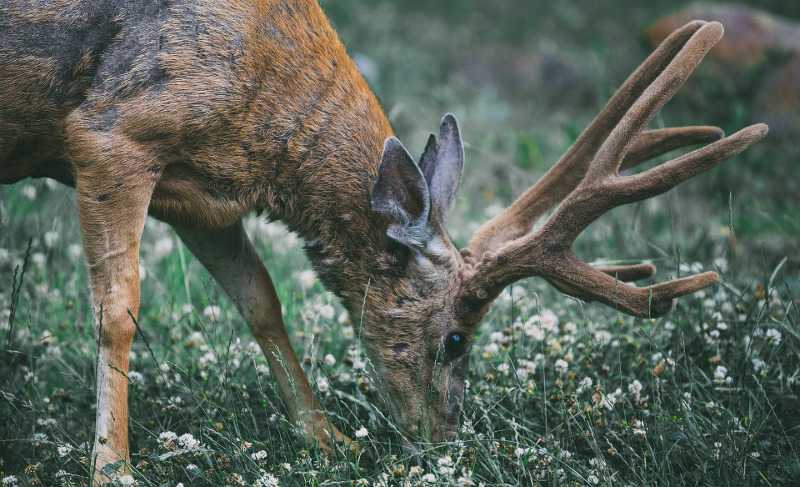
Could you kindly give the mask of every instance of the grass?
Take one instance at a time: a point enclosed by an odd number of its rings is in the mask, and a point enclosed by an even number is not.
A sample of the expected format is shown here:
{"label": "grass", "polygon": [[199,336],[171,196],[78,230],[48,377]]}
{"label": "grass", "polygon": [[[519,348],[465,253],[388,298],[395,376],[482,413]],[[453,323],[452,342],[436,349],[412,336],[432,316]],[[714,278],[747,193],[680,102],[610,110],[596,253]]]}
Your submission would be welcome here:
{"label": "grass", "polygon": [[[604,306],[575,301],[532,279],[506,290],[478,330],[459,436],[454,443],[422,445],[422,465],[407,457],[381,397],[364,370],[365,359],[353,326],[336,301],[311,275],[299,241],[280,226],[252,216],[246,226],[274,279],[296,350],[332,421],[350,437],[359,435],[364,454],[356,461],[326,456],[299,439],[288,419],[266,364],[233,306],[166,225],[148,220],[142,244],[142,306],[131,358],[130,390],[132,478],[139,486],[313,485],[793,485],[800,472],[800,417],[796,414],[800,376],[800,277],[798,200],[788,197],[799,176],[791,141],[768,139],[720,168],[652,201],[615,210],[588,228],[575,247],[583,258],[649,259],[658,265],[660,281],[700,270],[718,270],[721,283],[681,300],[673,315],[655,320],[633,319]],[[428,133],[447,110],[458,115],[467,145],[467,168],[449,227],[455,240],[463,246],[475,226],[537,179],[578,134],[617,86],[648,52],[636,36],[647,23],[668,11],[623,0],[611,13],[602,4],[579,9],[576,2],[542,2],[537,13],[512,2],[451,2],[323,2],[351,53],[365,55],[377,66],[372,83],[397,131],[412,152],[420,152]],[[0,482],[10,485],[86,485],[93,426],[95,351],[74,192],[47,181],[27,181],[0,189]],[[532,93],[471,84],[459,59],[487,45],[497,49],[510,45],[549,50],[583,68],[581,97],[566,104],[547,90]],[[748,92],[729,91],[707,74],[665,107],[655,124],[713,123],[729,131],[749,123]],[[758,2],[792,16],[800,16],[787,2]]]}

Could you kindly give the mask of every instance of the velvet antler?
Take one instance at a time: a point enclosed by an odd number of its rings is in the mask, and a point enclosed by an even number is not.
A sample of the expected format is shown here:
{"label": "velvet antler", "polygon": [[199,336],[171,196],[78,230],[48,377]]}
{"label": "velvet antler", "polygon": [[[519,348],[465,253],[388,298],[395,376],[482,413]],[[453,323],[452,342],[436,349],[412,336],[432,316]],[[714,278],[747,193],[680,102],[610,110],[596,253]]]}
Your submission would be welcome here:
{"label": "velvet antler", "polygon": [[[472,267],[461,288],[460,303],[475,311],[483,310],[507,285],[525,277],[543,276],[564,292],[586,300],[597,300],[632,315],[644,317],[662,316],[672,310],[676,298],[718,282],[717,273],[710,272],[642,288],[623,282],[653,275],[655,269],[652,265],[621,266],[594,268],[577,258],[571,250],[574,240],[589,224],[614,207],[646,199],[667,191],[680,183],[725,161],[766,135],[766,124],[753,125],[721,140],[722,131],[714,127],[686,127],[642,132],[655,113],[671,98],[724,32],[721,23],[695,21],[674,32],[631,76],[615,94],[601,113],[553,168],[503,212],[483,225],[462,252],[465,262]],[[682,146],[711,141],[708,145],[636,175],[620,176],[618,171]],[[530,234],[531,226],[544,212],[564,200],[540,230]]]}

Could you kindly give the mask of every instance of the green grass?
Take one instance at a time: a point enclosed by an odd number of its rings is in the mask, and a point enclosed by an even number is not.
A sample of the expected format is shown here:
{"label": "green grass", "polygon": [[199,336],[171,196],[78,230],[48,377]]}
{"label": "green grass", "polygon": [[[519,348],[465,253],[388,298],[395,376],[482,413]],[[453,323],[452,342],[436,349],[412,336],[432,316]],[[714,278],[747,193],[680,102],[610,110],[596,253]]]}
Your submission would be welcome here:
{"label": "green grass", "polygon": [[[576,252],[588,261],[605,257],[625,261],[651,260],[659,266],[658,281],[701,270],[718,270],[721,283],[681,300],[673,315],[653,321],[626,317],[605,306],[577,302],[533,279],[517,284],[500,297],[478,330],[459,436],[454,443],[421,445],[423,465],[406,456],[379,392],[358,364],[366,359],[338,302],[304,274],[309,268],[298,241],[279,226],[251,216],[246,225],[276,284],[294,346],[332,421],[350,437],[365,428],[359,461],[325,456],[295,434],[265,362],[231,303],[166,225],[148,220],[142,244],[142,306],[131,358],[130,422],[133,476],[140,486],[268,485],[266,472],[285,485],[550,485],[793,485],[800,474],[800,417],[797,412],[800,371],[800,253],[800,199],[790,197],[800,174],[791,142],[768,138],[741,156],[653,201],[615,210],[588,228],[576,244]],[[666,10],[623,0],[609,13],[603,2],[584,8],[573,2],[542,2],[537,11],[515,2],[324,2],[351,54],[365,54],[376,64],[378,76],[372,83],[403,142],[416,154],[445,111],[457,114],[468,146],[466,174],[449,223],[454,239],[463,246],[475,226],[534,182],[566,148],[648,50],[638,39],[642,29]],[[30,180],[0,188],[0,477],[16,476],[18,485],[86,485],[93,426],[95,352],[86,272],[80,247],[74,191],[47,182]],[[509,45],[548,49],[584,68],[583,96],[565,103],[547,92],[511,93],[470,84],[459,69],[461,56],[483,46]],[[715,124],[731,131],[750,122],[748,92],[729,92],[707,74],[663,109],[654,125]],[[786,2],[757,2],[797,18],[800,13]]]}

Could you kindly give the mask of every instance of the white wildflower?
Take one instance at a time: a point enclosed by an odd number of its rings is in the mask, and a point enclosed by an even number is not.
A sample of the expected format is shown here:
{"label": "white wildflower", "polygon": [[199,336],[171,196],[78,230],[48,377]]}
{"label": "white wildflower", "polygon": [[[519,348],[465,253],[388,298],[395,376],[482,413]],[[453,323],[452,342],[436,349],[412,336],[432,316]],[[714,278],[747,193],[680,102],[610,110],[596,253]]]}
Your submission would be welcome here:
{"label": "white wildflower", "polygon": [[554,366],[557,372],[562,373],[566,372],[569,366],[568,362],[562,359],[558,359],[555,363]]}
{"label": "white wildflower", "polygon": [[38,418],[37,420],[37,424],[44,427],[51,428],[57,425],[57,420],[54,418]]}
{"label": "white wildflower", "polygon": [[531,337],[535,340],[540,341],[544,340],[545,336],[544,332],[538,324],[538,317],[533,317],[527,320],[523,326],[523,330],[525,335]]}
{"label": "white wildflower", "polygon": [[453,461],[451,456],[447,455],[443,457],[442,457],[437,460],[437,462],[440,467],[443,466],[448,466],[453,464]]}
{"label": "white wildflower", "polygon": [[316,280],[316,277],[313,271],[309,270],[305,270],[300,273],[298,277],[299,282],[302,288],[305,289],[311,288],[314,284]]}
{"label": "white wildflower", "polygon": [[171,431],[165,431],[167,432],[162,432],[159,436],[159,440],[164,443],[169,442],[176,442],[178,439],[178,435],[175,433]]}
{"label": "white wildflower", "polygon": [[329,367],[332,367],[336,365],[336,358],[331,354],[326,354],[324,358],[324,364]]}
{"label": "white wildflower", "polygon": [[767,342],[775,346],[779,345],[781,340],[782,336],[781,332],[776,329],[772,328],[766,331],[765,338]]}
{"label": "white wildflower", "polygon": [[44,243],[46,247],[51,248],[58,242],[59,237],[59,233],[55,231],[49,231],[44,233]]}
{"label": "white wildflower", "polygon": [[40,268],[43,268],[46,262],[46,258],[45,254],[38,252],[37,252],[31,255],[31,262],[36,266]]}
{"label": "white wildflower", "polygon": [[143,386],[144,384],[144,379],[143,375],[139,372],[135,371],[129,371],[128,376],[130,382],[136,385]]}
{"label": "white wildflower", "polygon": [[163,258],[167,256],[172,252],[174,247],[174,243],[173,239],[169,236],[165,236],[158,240],[155,244],[153,248],[153,252],[158,259]]}
{"label": "white wildflower", "polygon": [[64,457],[68,455],[72,450],[72,449],[71,445],[65,445],[59,446],[57,449],[59,457]]}
{"label": "white wildflower", "polygon": [[335,314],[335,310],[333,306],[328,304],[324,305],[320,308],[320,316],[328,320],[332,320],[334,318]]}
{"label": "white wildflower", "polygon": [[68,254],[73,260],[77,260],[81,258],[83,254],[83,247],[79,244],[74,243],[69,245],[67,250]]}
{"label": "white wildflower", "polygon": [[128,474],[117,477],[116,476],[116,480],[120,485],[127,486],[135,485],[136,483],[135,479],[131,476],[131,475]]}
{"label": "white wildflower", "polygon": [[320,392],[324,394],[328,392],[330,390],[330,386],[328,381],[326,378],[322,377],[317,380],[317,387]]}
{"label": "white wildflower", "polygon": [[714,379],[716,383],[721,384],[731,383],[733,378],[727,377],[728,369],[724,366],[719,365],[714,372]]}
{"label": "white wildflower", "polygon": [[499,364],[497,367],[497,371],[501,373],[505,376],[508,376],[509,371],[510,367],[509,364],[504,362],[504,363]]}
{"label": "white wildflower", "polygon": [[545,309],[541,312],[539,316],[539,320],[542,327],[544,329],[551,332],[557,332],[557,327],[559,322],[558,317],[553,311]]}
{"label": "white wildflower", "polygon": [[505,340],[505,336],[504,333],[495,331],[491,333],[489,338],[490,342],[501,343]]}
{"label": "white wildflower", "polygon": [[717,330],[712,330],[707,333],[705,338],[707,343],[711,345],[715,344],[719,342],[720,332]]}
{"label": "white wildflower", "polygon": [[640,397],[643,386],[639,380],[633,380],[628,386],[628,390],[635,398],[639,398]]}
{"label": "white wildflower", "polygon": [[593,380],[589,377],[585,377],[579,382],[579,386],[576,390],[576,394],[581,392],[585,389],[587,389],[591,388],[593,384]]}
{"label": "white wildflower", "polygon": [[211,305],[204,308],[203,313],[203,317],[208,320],[212,320],[220,317],[221,309],[219,306]]}
{"label": "white wildflower", "polygon": [[257,461],[265,459],[268,455],[266,451],[265,450],[261,450],[250,455],[252,459]]}
{"label": "white wildflower", "polygon": [[614,393],[606,394],[600,394],[600,400],[599,405],[606,408],[608,411],[613,410],[615,404],[618,396],[622,394],[621,388],[620,390],[618,387]]}
{"label": "white wildflower", "polygon": [[271,474],[264,471],[265,470],[259,470],[260,477],[256,479],[255,487],[278,487],[279,483],[277,478]]}
{"label": "white wildflower", "polygon": [[594,340],[598,342],[603,345],[606,345],[610,343],[613,337],[612,337],[611,333],[606,330],[597,330],[594,335]]}
{"label": "white wildflower", "polygon": [[636,435],[642,437],[646,437],[645,425],[643,421],[636,419],[633,422],[632,427],[633,425],[632,432]]}
{"label": "white wildflower", "polygon": [[181,446],[187,449],[195,449],[200,446],[200,442],[196,439],[189,433],[185,433],[187,434],[182,435],[178,438],[178,442],[179,442]]}
{"label": "white wildflower", "polygon": [[356,438],[363,438],[367,436],[368,436],[369,432],[368,431],[365,427],[362,426],[360,429],[355,432],[355,433]]}
{"label": "white wildflower", "polygon": [[594,475],[589,475],[587,478],[587,482],[592,485],[598,485],[600,481],[598,477]]}
{"label": "white wildflower", "polygon": [[768,367],[766,362],[758,358],[753,358],[752,363],[756,373],[760,375],[766,375]]}
{"label": "white wildflower", "polygon": [[25,185],[20,188],[20,195],[25,198],[32,201],[36,199],[37,191],[35,187],[31,185]]}
{"label": "white wildflower", "polygon": [[421,477],[421,481],[428,483],[435,483],[436,481],[436,476],[432,473],[427,473]]}

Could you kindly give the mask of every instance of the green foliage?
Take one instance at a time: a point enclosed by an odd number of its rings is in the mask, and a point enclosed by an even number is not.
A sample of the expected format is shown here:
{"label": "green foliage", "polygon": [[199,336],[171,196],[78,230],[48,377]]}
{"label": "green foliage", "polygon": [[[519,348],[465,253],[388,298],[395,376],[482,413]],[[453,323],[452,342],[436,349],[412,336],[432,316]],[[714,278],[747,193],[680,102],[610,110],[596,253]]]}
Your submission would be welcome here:
{"label": "green foliage", "polygon": [[[363,429],[361,458],[326,457],[299,438],[284,409],[263,356],[231,304],[167,226],[149,220],[142,245],[142,306],[131,358],[130,391],[132,474],[139,486],[184,485],[318,485],[335,483],[362,485],[534,485],[793,485],[800,474],[800,419],[796,413],[800,364],[800,262],[797,245],[800,228],[796,183],[800,175],[792,142],[769,138],[728,163],[655,200],[615,210],[589,227],[576,244],[576,252],[587,260],[610,256],[626,263],[648,258],[659,266],[659,281],[701,270],[718,270],[722,282],[706,291],[682,299],[672,316],[652,321],[619,316],[613,309],[569,299],[536,280],[517,284],[502,295],[478,331],[458,442],[420,445],[422,466],[406,453],[378,389],[363,369],[364,353],[339,304],[312,278],[299,241],[277,225],[252,216],[246,225],[274,280],[293,342],[330,419],[351,438]],[[404,2],[339,0],[322,2],[351,53],[367,54],[377,65],[379,78],[371,82],[404,143],[419,154],[429,133],[448,110],[458,115],[467,146],[467,167],[449,226],[455,241],[464,244],[479,223],[534,182],[575,139],[625,77],[648,54],[637,33],[651,21],[689,3],[646,5],[639,2]],[[15,475],[18,485],[85,485],[93,433],[95,352],[86,272],[80,247],[74,191],[38,180],[0,187],[0,480]],[[477,48],[511,43],[534,47],[581,66],[582,81],[565,94],[479,84],[467,75],[463,59],[477,59]],[[653,125],[716,124],[730,132],[750,123],[751,84],[720,84],[711,72],[701,72],[662,112]],[[796,3],[765,0],[749,3],[800,19]]]}

